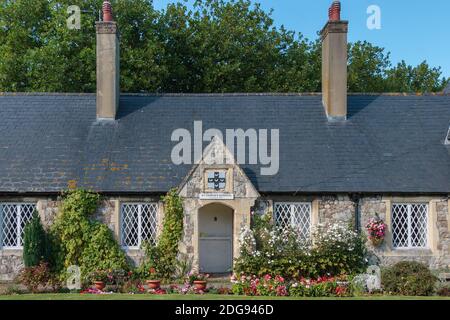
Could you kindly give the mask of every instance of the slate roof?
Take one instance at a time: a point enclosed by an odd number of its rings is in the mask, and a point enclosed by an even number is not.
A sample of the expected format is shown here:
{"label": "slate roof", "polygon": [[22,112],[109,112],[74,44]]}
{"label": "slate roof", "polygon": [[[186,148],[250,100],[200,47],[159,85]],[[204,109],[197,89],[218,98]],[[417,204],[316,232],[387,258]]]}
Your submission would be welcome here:
{"label": "slate roof", "polygon": [[203,129],[216,128],[221,130],[239,128],[280,129],[280,170],[277,176],[260,176],[260,166],[241,165],[259,192],[308,193],[338,192],[397,193],[450,193],[450,146],[443,145],[450,121],[450,96],[417,96],[361,95],[349,96],[349,119],[344,123],[330,123],[326,119],[319,95],[173,95],[153,96],[123,95],[120,100],[120,108],[117,121],[97,123],[95,95],[32,94],[28,95],[0,95],[0,192],[34,192],[49,193],[58,192],[71,184],[103,192],[138,193],[164,192],[180,183],[192,166],[177,166],[171,163],[171,133],[179,127],[192,131],[194,120],[203,120]]}

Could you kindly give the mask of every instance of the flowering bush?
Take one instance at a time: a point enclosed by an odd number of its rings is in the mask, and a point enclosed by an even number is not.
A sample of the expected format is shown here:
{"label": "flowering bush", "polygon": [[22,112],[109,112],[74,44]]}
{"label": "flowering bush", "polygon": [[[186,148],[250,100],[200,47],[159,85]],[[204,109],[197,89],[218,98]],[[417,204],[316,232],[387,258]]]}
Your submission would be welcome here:
{"label": "flowering bush", "polygon": [[357,273],[365,269],[366,263],[365,257],[366,253],[365,242],[363,238],[344,224],[338,223],[318,226],[309,239],[303,239],[299,237],[296,231],[288,228],[283,230],[271,225],[269,214],[264,216],[253,215],[252,228],[245,228],[241,229],[240,242],[241,249],[239,258],[235,262],[235,272],[239,274],[254,274],[260,277],[266,274],[283,274],[290,280],[302,277],[315,278],[325,274],[337,275]]}
{"label": "flowering bush", "polygon": [[97,270],[89,273],[85,280],[84,286],[87,287],[91,286],[94,281],[101,281],[105,283],[111,291],[116,291],[133,277],[133,273],[131,271],[127,271],[122,269],[118,269],[116,270]]}
{"label": "flowering bush", "polygon": [[127,280],[122,286],[120,290],[122,293],[131,294],[141,294],[146,292],[146,290],[140,280]]}
{"label": "flowering bush", "polygon": [[192,271],[190,272],[189,272],[186,278],[186,282],[190,284],[194,283],[194,281],[207,281],[207,279],[211,276],[208,274],[204,274],[193,271]]}
{"label": "flowering bush", "polygon": [[339,222],[330,224],[319,224],[313,232],[312,237],[314,244],[311,251],[311,262],[313,270],[315,270],[315,277],[326,274],[337,276],[345,274],[354,274],[364,272],[367,265],[365,241],[363,237],[351,229],[344,223]]}
{"label": "flowering bush", "polygon": [[108,271],[101,270],[98,270],[91,272],[87,275],[86,280],[88,280],[89,283],[91,283],[95,281],[101,281],[106,283],[108,279],[107,272]]}
{"label": "flowering bush", "polygon": [[252,228],[245,227],[241,229],[240,242],[240,256],[236,261],[234,270],[238,273],[250,274],[254,274],[261,277],[267,274],[275,275],[278,274],[283,274],[290,278],[297,277],[304,274],[308,274],[314,270],[310,270],[309,257],[310,243],[304,239],[299,238],[296,232],[291,229],[286,229],[282,230],[273,226],[270,220],[270,215],[261,216],[253,215]]}
{"label": "flowering bush", "polygon": [[350,295],[350,291],[342,280],[346,279],[342,277],[338,278],[334,277],[320,277],[316,279],[310,279],[302,278],[288,282],[280,275],[273,277],[268,274],[262,277],[258,277],[254,275],[250,276],[244,274],[238,275],[234,274],[231,279],[232,285],[233,283],[232,291],[235,295],[258,296],[282,296],[305,297],[319,297],[342,296],[346,296]]}
{"label": "flowering bush", "polygon": [[386,232],[386,224],[380,219],[371,218],[367,224],[366,229],[369,235],[369,239],[372,241],[380,241],[384,240]]}
{"label": "flowering bush", "polygon": [[233,285],[232,292],[237,295],[258,296],[288,296],[287,285],[284,278],[280,276],[273,277],[268,274],[263,277],[259,278],[255,275],[249,276],[242,274],[240,276],[234,275],[232,276],[231,281]]}
{"label": "flowering bush", "polygon": [[150,289],[148,292],[148,293],[156,295],[166,295],[167,293],[167,291],[161,288],[157,289]]}
{"label": "flowering bush", "polygon": [[167,293],[172,294],[181,294],[185,295],[188,294],[198,294],[202,295],[206,293],[207,290],[205,291],[197,289],[197,288],[189,283],[185,283],[182,287],[175,285],[171,285],[167,291]]}
{"label": "flowering bush", "polygon": [[345,296],[349,294],[349,289],[338,281],[343,279],[338,279],[334,277],[329,277],[325,276],[323,277],[319,277],[316,279],[308,279],[302,278],[298,281],[292,283],[289,288],[289,295],[296,297],[324,297],[341,296]]}
{"label": "flowering bush", "polygon": [[161,276],[154,267],[151,267],[149,270],[148,277],[147,275],[147,280],[160,280],[161,278]]}
{"label": "flowering bush", "polygon": [[60,285],[56,275],[51,272],[47,263],[41,262],[38,266],[30,267],[23,268],[20,272],[17,279],[20,283],[27,287],[27,289],[33,293],[37,293],[39,291],[39,287],[46,288],[44,287],[50,286],[56,291]]}

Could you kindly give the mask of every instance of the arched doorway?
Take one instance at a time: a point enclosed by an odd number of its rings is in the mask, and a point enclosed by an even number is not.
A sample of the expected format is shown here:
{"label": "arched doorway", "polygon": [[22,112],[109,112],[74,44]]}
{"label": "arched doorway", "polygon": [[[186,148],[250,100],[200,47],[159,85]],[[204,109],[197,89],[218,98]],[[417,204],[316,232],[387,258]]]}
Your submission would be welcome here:
{"label": "arched doorway", "polygon": [[234,210],[222,204],[214,203],[201,208],[198,215],[199,239],[199,266],[201,271],[207,273],[224,273],[231,272],[233,261],[233,220]]}

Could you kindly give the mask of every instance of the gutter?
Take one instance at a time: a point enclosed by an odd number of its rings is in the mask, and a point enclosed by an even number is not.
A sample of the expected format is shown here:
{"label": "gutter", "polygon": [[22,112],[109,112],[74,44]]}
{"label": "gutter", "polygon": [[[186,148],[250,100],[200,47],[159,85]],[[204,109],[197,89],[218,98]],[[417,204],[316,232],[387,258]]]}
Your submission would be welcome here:
{"label": "gutter", "polygon": [[359,194],[353,194],[352,193],[351,198],[355,205],[355,231],[359,233],[360,235],[361,231],[361,227],[360,223],[361,221],[360,217],[361,207],[361,195]]}

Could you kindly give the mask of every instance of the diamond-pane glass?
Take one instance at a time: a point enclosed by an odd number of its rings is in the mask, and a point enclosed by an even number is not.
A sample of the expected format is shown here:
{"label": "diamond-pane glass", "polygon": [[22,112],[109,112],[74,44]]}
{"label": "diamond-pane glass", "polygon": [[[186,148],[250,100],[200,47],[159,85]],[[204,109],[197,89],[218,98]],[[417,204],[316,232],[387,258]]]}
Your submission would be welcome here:
{"label": "diamond-pane glass", "polygon": [[23,245],[23,235],[24,229],[27,223],[31,220],[36,207],[34,204],[0,204],[0,231],[1,247],[21,248]]}
{"label": "diamond-pane glass", "polygon": [[139,248],[144,240],[149,240],[152,244],[156,244],[157,219],[158,205],[155,203],[144,203],[140,204],[123,204],[121,212],[122,220],[122,244],[124,247]]}
{"label": "diamond-pane glass", "polygon": [[427,216],[428,210],[427,205],[423,204],[419,204],[417,205],[411,205],[411,246],[420,248],[421,247],[427,247]]}
{"label": "diamond-pane glass", "polygon": [[392,212],[392,224],[393,242],[393,246],[397,248],[401,248],[408,247],[408,205],[394,205]]}
{"label": "diamond-pane glass", "polygon": [[427,224],[428,206],[425,204],[394,204],[392,208],[392,222],[393,244],[394,248],[423,248],[427,246]]}
{"label": "diamond-pane glass", "polygon": [[297,231],[300,237],[306,239],[310,237],[311,221],[311,205],[308,203],[275,203],[275,218],[277,226],[283,229],[291,228]]}

